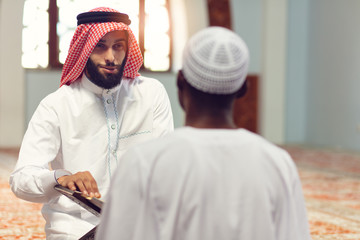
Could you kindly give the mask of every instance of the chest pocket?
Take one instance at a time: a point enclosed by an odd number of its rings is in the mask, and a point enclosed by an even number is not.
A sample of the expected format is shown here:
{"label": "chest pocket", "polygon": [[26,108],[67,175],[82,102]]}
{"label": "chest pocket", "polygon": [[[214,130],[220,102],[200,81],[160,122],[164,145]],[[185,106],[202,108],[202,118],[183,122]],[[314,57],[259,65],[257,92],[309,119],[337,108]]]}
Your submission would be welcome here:
{"label": "chest pocket", "polygon": [[123,119],[120,132],[119,139],[119,150],[126,150],[130,147],[138,143],[148,140],[152,138],[153,118],[153,114],[150,108],[135,108],[133,103],[125,113]]}
{"label": "chest pocket", "polygon": [[126,150],[134,145],[144,141],[152,139],[152,132],[150,127],[149,130],[143,129],[142,131],[138,131],[133,133],[130,133],[127,135],[120,136],[119,141],[119,148],[122,150]]}

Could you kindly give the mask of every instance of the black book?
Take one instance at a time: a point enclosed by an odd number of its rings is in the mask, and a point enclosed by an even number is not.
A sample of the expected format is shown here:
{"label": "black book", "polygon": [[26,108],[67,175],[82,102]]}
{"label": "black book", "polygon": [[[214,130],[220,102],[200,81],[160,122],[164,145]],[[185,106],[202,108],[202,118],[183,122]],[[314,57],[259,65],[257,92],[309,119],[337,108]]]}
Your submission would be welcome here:
{"label": "black book", "polygon": [[[94,197],[93,198],[85,196],[79,191],[74,191],[60,185],[55,185],[55,189],[64,195],[84,208],[96,216],[99,217],[101,212],[102,207],[104,202]],[[96,227],[95,227],[87,233],[78,240],[91,240],[95,238],[95,235]]]}

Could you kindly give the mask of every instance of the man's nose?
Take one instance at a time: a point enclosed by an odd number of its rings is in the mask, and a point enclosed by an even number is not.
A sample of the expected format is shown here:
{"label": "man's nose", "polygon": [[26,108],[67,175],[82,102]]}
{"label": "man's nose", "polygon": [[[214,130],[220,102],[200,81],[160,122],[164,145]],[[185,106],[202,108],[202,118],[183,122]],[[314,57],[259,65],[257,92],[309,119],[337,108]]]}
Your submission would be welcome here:
{"label": "man's nose", "polygon": [[110,47],[105,53],[105,57],[104,55],[105,61],[107,63],[114,63],[115,59],[114,53],[112,49]]}

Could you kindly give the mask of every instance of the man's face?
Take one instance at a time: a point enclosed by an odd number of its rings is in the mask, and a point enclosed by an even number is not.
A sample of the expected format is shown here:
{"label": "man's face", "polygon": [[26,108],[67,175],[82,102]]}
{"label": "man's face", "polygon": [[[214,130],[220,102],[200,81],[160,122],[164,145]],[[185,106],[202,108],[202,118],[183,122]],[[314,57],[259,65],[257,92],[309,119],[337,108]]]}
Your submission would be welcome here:
{"label": "man's face", "polygon": [[88,78],[95,84],[105,89],[109,89],[114,87],[120,84],[126,59],[127,47],[127,35],[125,31],[113,31],[108,33],[98,42],[90,56],[86,65],[85,72]]}

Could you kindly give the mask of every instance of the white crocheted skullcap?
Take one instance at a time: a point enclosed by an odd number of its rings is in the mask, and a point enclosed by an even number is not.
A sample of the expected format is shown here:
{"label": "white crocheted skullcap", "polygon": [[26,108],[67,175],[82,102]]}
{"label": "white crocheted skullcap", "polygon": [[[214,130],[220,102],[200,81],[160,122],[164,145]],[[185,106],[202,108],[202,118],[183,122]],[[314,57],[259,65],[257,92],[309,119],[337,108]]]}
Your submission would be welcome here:
{"label": "white crocheted skullcap", "polygon": [[183,73],[188,83],[198,90],[208,93],[215,94],[231,94],[239,90],[245,81],[247,75],[249,62],[249,51],[244,41],[235,33],[223,27],[209,27],[200,31],[190,38],[184,49],[183,60]]}

